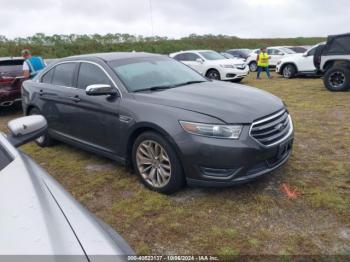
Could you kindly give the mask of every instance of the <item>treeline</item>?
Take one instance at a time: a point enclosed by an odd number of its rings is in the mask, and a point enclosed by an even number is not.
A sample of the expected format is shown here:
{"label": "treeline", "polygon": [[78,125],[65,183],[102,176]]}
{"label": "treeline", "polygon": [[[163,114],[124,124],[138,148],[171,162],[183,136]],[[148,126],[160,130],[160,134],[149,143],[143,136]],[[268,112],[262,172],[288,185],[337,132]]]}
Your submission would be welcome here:
{"label": "treeline", "polygon": [[19,56],[22,49],[27,48],[31,49],[34,54],[42,56],[46,58],[57,58],[80,54],[99,52],[128,51],[142,51],[156,53],[166,54],[177,51],[192,49],[210,49],[220,51],[232,48],[258,48],[263,46],[286,45],[312,45],[326,40],[323,38],[316,37],[312,38],[306,38],[302,37],[296,38],[253,39],[242,39],[234,36],[218,35],[199,35],[193,34],[180,39],[170,39],[158,36],[152,37],[137,36],[126,34],[111,34],[101,35],[97,34],[89,35],[79,35],[75,34],[65,35],[54,35],[50,36],[40,33],[38,33],[30,37],[10,39],[0,35],[0,56]]}

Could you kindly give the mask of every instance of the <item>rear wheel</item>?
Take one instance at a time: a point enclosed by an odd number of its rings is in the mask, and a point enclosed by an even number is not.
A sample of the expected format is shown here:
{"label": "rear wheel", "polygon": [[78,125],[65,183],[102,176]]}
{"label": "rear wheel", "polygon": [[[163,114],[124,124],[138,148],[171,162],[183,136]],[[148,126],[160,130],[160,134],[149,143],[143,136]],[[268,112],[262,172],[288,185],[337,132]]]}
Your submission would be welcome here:
{"label": "rear wheel", "polygon": [[170,143],[157,133],[153,132],[145,132],[138,137],[133,145],[132,156],[133,164],[134,168],[144,185],[150,189],[161,193],[170,194],[179,190],[183,186],[185,181],[182,167],[176,153]]}
{"label": "rear wheel", "polygon": [[349,89],[350,87],[350,70],[347,68],[343,66],[335,66],[327,71],[325,74],[324,79],[324,83],[326,87],[328,90],[337,92],[338,91],[345,91]]}
{"label": "rear wheel", "polygon": [[251,72],[256,72],[257,71],[257,67],[258,67],[256,62],[254,61],[253,61],[249,63],[249,68]]}
{"label": "rear wheel", "polygon": [[221,77],[219,72],[215,69],[211,69],[206,73],[206,77],[210,79],[217,80],[221,80]]}
{"label": "rear wheel", "polygon": [[[47,147],[52,145],[55,144],[55,140],[53,140],[46,132],[45,134],[36,139],[35,140],[36,144],[41,147]],[[41,115],[40,110],[36,108],[34,108],[30,110],[29,115]]]}
{"label": "rear wheel", "polygon": [[295,66],[291,64],[287,64],[289,65],[284,66],[283,70],[282,74],[283,72],[283,77],[289,79],[295,77],[297,71]]}

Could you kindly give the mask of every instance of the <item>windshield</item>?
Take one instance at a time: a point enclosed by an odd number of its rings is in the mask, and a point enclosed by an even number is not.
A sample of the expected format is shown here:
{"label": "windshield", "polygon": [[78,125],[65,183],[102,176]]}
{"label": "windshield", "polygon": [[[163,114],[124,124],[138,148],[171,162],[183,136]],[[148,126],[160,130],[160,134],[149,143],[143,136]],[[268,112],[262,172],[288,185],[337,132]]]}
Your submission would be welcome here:
{"label": "windshield", "polygon": [[245,55],[249,55],[252,51],[253,50],[247,49],[240,49],[241,52]]}
{"label": "windshield", "polygon": [[208,81],[204,77],[192,69],[181,63],[172,59],[164,57],[148,57],[146,58],[142,58],[128,59],[113,61],[109,63],[111,67],[129,91],[132,92],[147,90],[154,88],[169,87],[169,88],[191,83]]}
{"label": "windshield", "polygon": [[288,48],[280,48],[280,50],[287,54],[295,54],[296,52]]}
{"label": "windshield", "polygon": [[210,60],[218,60],[227,59],[224,56],[216,52],[212,51],[206,51],[204,52],[199,52],[205,59]]}
{"label": "windshield", "polygon": [[222,55],[229,59],[231,59],[236,58],[234,56],[228,53],[222,53]]}

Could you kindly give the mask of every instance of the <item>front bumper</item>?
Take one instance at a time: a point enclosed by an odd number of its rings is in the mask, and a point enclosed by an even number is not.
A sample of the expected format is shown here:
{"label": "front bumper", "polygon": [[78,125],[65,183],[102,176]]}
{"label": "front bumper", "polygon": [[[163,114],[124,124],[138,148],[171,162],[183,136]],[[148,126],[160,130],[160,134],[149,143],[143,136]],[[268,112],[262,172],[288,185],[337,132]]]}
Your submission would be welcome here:
{"label": "front bumper", "polygon": [[281,74],[280,69],[281,69],[281,65],[283,64],[277,64],[275,69],[276,73]]}
{"label": "front bumper", "polygon": [[249,134],[249,126],[244,126],[240,140],[216,139],[191,135],[189,139],[180,144],[180,150],[182,151],[184,168],[188,185],[197,186],[207,186],[211,187],[224,186],[229,186],[248,182],[277,169],[286,163],[291,155],[293,143],[293,133],[288,137],[277,145],[270,147],[265,147],[257,143]]}
{"label": "front bumper", "polygon": [[240,79],[246,77],[249,73],[249,67],[247,66],[245,66],[245,68],[224,69],[222,69],[220,73],[221,75],[221,80],[227,80],[227,81],[231,80]]}

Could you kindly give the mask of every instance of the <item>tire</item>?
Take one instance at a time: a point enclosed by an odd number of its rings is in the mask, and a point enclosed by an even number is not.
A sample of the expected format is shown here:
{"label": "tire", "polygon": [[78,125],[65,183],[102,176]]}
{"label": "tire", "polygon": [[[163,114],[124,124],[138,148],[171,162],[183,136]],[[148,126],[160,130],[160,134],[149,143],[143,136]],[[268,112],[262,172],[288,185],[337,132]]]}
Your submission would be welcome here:
{"label": "tire", "polygon": [[288,64],[283,67],[282,74],[284,78],[289,79],[294,78],[297,72],[297,71],[296,67],[292,64]]}
{"label": "tire", "polygon": [[254,61],[253,61],[249,63],[249,68],[251,72],[256,72],[258,67],[256,62]]}
{"label": "tire", "polygon": [[206,73],[206,77],[213,80],[221,80],[221,77],[219,71],[218,71],[215,69],[211,69]]}
{"label": "tire", "polygon": [[[144,132],[135,140],[132,151],[132,160],[134,169],[140,178],[143,184],[148,188],[159,193],[170,194],[175,192],[181,189],[185,183],[185,179],[182,167],[178,157],[175,151],[169,142],[156,132]],[[150,177],[152,174],[153,178]]]}
{"label": "tire", "polygon": [[[36,139],[35,138],[35,142],[38,146],[43,147],[48,147],[54,145],[56,141],[49,136],[48,133],[47,133],[42,136]],[[28,115],[41,115],[40,110],[36,108],[34,108],[30,110]]]}
{"label": "tire", "polygon": [[324,80],[324,84],[327,89],[334,92],[345,91],[347,91],[350,87],[350,70],[344,66],[335,66],[331,68],[325,73]]}

